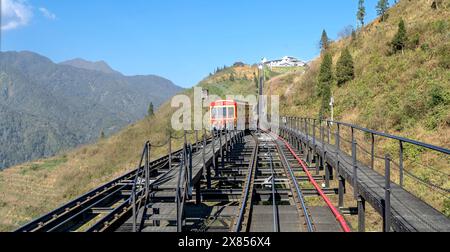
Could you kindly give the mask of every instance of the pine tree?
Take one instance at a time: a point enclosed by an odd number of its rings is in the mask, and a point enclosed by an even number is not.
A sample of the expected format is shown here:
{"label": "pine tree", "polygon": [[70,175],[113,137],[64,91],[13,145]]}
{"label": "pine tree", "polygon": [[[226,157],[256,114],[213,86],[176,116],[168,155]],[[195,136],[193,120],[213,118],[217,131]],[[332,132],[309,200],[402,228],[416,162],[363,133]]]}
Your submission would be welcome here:
{"label": "pine tree", "polygon": [[325,53],[320,69],[318,77],[318,87],[317,91],[318,96],[322,99],[322,103],[320,113],[320,117],[323,118],[329,111],[329,102],[331,98],[331,87],[334,80],[332,67],[333,67],[332,57],[330,53]]}
{"label": "pine tree", "polygon": [[359,21],[361,25],[361,27],[364,27],[364,21],[366,13],[366,10],[364,4],[364,0],[359,0],[358,7],[357,18]]}
{"label": "pine tree", "polygon": [[399,23],[398,27],[398,31],[396,35],[394,37],[392,43],[391,41],[393,52],[395,53],[401,50],[403,55],[404,49],[408,40],[407,33],[405,25],[403,18]]}
{"label": "pine tree", "polygon": [[377,14],[381,17],[381,21],[385,21],[387,17],[387,15],[386,13],[389,7],[389,1],[387,0],[379,0],[377,6],[376,5]]}
{"label": "pine tree", "polygon": [[354,73],[354,64],[352,56],[349,51],[346,47],[342,52],[336,66],[336,78],[338,86],[341,86],[347,82],[354,79],[355,74]]}
{"label": "pine tree", "polygon": [[323,51],[327,50],[329,47],[330,41],[327,34],[325,30],[323,30],[320,42],[320,47],[322,50]]}
{"label": "pine tree", "polygon": [[148,109],[148,116],[150,117],[154,116],[154,106],[152,102],[150,102]]}

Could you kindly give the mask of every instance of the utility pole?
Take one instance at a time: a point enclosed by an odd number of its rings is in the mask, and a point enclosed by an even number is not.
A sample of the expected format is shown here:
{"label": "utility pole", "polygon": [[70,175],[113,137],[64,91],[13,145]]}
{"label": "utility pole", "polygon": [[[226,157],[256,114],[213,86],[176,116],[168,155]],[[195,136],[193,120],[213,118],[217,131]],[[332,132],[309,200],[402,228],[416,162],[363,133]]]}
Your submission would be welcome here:
{"label": "utility pole", "polygon": [[331,115],[331,122],[335,121],[334,120],[334,98],[335,97],[331,96],[330,104],[328,105],[330,105]]}
{"label": "utility pole", "polygon": [[263,97],[264,78],[265,77],[264,70],[264,64],[265,63],[261,62],[258,67],[260,71],[259,72],[260,78],[259,85],[258,102],[258,106],[257,110],[258,115],[257,126],[258,132],[260,131],[261,127],[260,123],[263,112],[264,109],[262,95]]}

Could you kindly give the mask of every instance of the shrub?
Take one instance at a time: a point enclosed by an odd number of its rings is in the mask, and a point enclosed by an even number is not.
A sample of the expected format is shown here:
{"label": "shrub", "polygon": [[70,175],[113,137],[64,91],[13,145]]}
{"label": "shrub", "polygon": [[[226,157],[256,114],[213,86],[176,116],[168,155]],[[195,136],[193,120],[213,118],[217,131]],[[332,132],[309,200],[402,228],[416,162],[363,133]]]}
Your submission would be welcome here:
{"label": "shrub", "polygon": [[392,49],[394,53],[401,51],[403,52],[408,40],[406,28],[405,24],[403,20],[401,20],[398,25],[398,31],[391,43]]}
{"label": "shrub", "polygon": [[426,52],[427,51],[431,50],[430,49],[430,47],[428,43],[423,44],[421,46],[421,50]]}
{"label": "shrub", "polygon": [[433,86],[430,91],[429,94],[429,100],[428,104],[430,108],[433,108],[442,104],[444,105],[448,105],[450,102],[450,95],[449,91],[440,86]]}
{"label": "shrub", "polygon": [[447,23],[445,21],[441,20],[434,22],[433,27],[435,32],[437,32],[443,34],[447,29]]}
{"label": "shrub", "polygon": [[437,53],[439,62],[439,66],[444,67],[442,68],[450,69],[450,44],[444,44],[438,49]]}

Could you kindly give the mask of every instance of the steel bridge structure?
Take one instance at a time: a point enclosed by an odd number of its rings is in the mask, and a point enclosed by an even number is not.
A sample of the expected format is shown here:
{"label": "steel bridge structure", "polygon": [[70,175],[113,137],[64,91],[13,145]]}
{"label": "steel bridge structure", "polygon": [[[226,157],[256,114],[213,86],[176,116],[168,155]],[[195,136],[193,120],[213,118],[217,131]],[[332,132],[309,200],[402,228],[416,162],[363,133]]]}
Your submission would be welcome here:
{"label": "steel bridge structure", "polygon": [[[158,146],[146,141],[136,169],[42,216],[19,228],[17,232],[247,232],[346,232],[366,230],[366,203],[370,205],[383,220],[382,231],[415,232],[419,231],[430,232],[450,231],[450,219],[408,190],[406,183],[413,177],[449,199],[450,190],[424,180],[411,172],[409,156],[405,154],[406,145],[410,145],[430,151],[448,161],[450,150],[415,141],[370,130],[350,124],[305,118],[283,117],[277,131],[273,130],[250,132],[228,130],[208,132],[204,131],[185,132],[179,139],[184,139],[183,148],[172,151],[173,136],[169,136],[167,143]],[[392,150],[383,156],[377,153],[377,140],[381,138],[396,142],[399,146],[397,159],[392,158]],[[164,147],[168,150],[167,155],[150,162],[151,149]],[[366,150],[363,141],[368,139],[370,151]],[[187,135],[196,135],[191,144]],[[351,203],[348,202],[350,186],[352,192]],[[384,172],[380,172],[379,165],[381,159]],[[350,216],[357,216],[357,221],[352,221]],[[363,150],[369,157],[362,157]]]}

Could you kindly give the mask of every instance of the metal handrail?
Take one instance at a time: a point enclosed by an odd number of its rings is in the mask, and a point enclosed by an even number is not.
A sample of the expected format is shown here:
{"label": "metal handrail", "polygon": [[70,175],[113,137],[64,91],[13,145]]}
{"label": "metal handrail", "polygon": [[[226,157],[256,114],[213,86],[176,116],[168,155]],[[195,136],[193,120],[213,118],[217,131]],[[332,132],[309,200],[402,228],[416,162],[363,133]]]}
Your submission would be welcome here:
{"label": "metal handrail", "polygon": [[[359,130],[368,133],[387,138],[392,139],[403,142],[403,143],[407,143],[415,145],[432,150],[440,152],[445,154],[450,155],[450,150],[443,147],[441,147],[433,145],[419,141],[397,136],[390,134],[373,130],[356,125],[348,123],[337,121],[319,119],[311,118],[298,118],[301,120],[317,121],[328,123],[328,125],[333,124],[345,126],[350,128]],[[316,123],[316,126],[320,126],[321,124],[317,125]]]}
{"label": "metal handrail", "polygon": [[[375,169],[375,159],[387,159],[376,155],[375,150],[375,136],[395,141],[398,143],[399,150],[398,153],[398,164],[390,158],[390,163],[397,167],[399,172],[399,182],[400,187],[404,188],[404,177],[408,176],[418,181],[429,188],[435,189],[445,197],[450,198],[449,196],[445,195],[450,193],[449,189],[440,186],[421,179],[417,176],[406,170],[404,166],[405,160],[405,148],[404,144],[407,143],[428,150],[437,152],[446,155],[450,155],[450,150],[445,148],[402,137],[389,134],[368,129],[360,126],[338,121],[309,118],[284,117],[283,120],[285,128],[291,133],[295,133],[295,131],[303,132],[306,136],[305,140],[309,141],[312,139],[313,144],[315,145],[315,141],[320,138],[322,142],[322,147],[325,149],[323,145],[325,140],[324,128],[322,127],[328,128],[328,144],[332,144],[330,142],[331,129],[335,124],[335,139],[334,144],[336,147],[336,152],[326,150],[328,152],[336,154],[340,161],[350,166],[355,166],[354,161],[355,163],[357,149],[359,146],[359,150],[372,156],[371,157],[369,166],[373,169]],[[341,132],[344,127],[351,129],[351,141],[352,145],[351,154],[353,158],[353,164],[349,163],[346,159],[339,158],[342,150],[341,141],[349,142],[341,136]],[[365,134],[369,134],[371,138],[371,151],[369,152],[356,142],[356,132],[361,132]],[[320,136],[316,136],[315,130],[318,127],[320,131]],[[309,128],[313,127],[312,133]],[[357,169],[354,169],[355,174]]]}
{"label": "metal handrail", "polygon": [[[143,201],[139,200],[143,195],[144,192],[146,192],[145,197],[148,196],[149,188],[149,165],[150,145],[151,147],[149,140],[145,144],[138,166],[139,167],[134,180],[130,198],[132,205],[133,211],[132,215],[133,221],[133,232],[138,232],[137,221],[138,212]],[[145,179],[145,188],[141,189],[142,190],[137,191],[138,183],[142,183],[142,179]],[[142,162],[146,161],[143,167]],[[142,178],[142,173],[144,173],[144,178]],[[141,178],[141,181],[138,180]]]}
{"label": "metal handrail", "polygon": [[184,149],[181,160],[179,173],[176,193],[177,215],[177,232],[182,232],[184,217],[184,207],[190,185],[190,180],[189,175],[190,177],[189,167],[192,162],[192,147],[186,144],[183,149]]}

